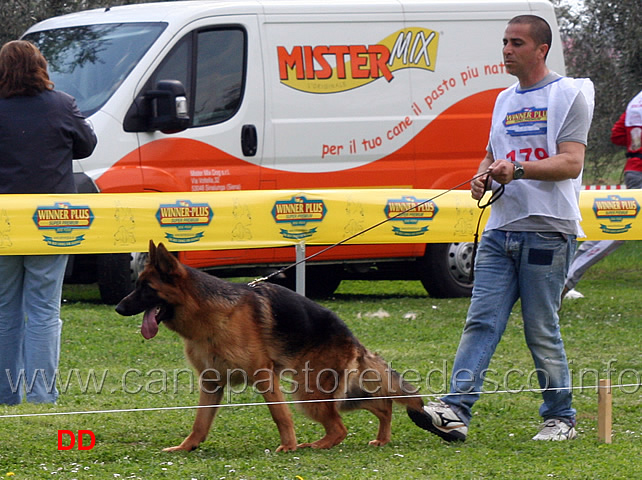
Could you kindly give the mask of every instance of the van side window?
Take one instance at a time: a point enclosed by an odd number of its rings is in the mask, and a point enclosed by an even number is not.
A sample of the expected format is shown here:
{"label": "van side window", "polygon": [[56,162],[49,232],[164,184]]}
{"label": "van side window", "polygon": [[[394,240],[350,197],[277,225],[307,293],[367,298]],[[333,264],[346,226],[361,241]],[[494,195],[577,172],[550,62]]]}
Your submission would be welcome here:
{"label": "van side window", "polygon": [[192,56],[191,51],[192,47],[191,43],[191,34],[181,39],[178,43],[167,56],[152,77],[147,88],[152,90],[158,82],[162,80],[177,80],[181,82],[186,89],[187,99],[191,98],[191,79],[192,63],[190,60]]}
{"label": "van side window", "polygon": [[193,125],[197,126],[213,124],[222,122],[233,116],[240,106],[243,93],[245,65],[245,35],[243,31],[237,28],[199,31],[196,53],[196,81],[193,108]]}
{"label": "van side window", "polygon": [[190,33],[180,40],[163,61],[148,83],[147,89],[152,89],[160,80],[179,80],[184,85],[190,107],[190,116],[193,126],[201,126],[220,123],[232,117],[239,108],[243,94],[246,59],[246,36],[243,29],[229,27],[220,29],[203,30]]}

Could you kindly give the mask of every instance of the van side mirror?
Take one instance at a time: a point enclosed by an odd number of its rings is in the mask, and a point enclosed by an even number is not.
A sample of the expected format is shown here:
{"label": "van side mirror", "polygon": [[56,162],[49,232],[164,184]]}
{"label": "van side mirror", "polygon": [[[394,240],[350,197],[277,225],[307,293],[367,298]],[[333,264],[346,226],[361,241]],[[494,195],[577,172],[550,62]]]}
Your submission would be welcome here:
{"label": "van side mirror", "polygon": [[155,89],[142,92],[130,108],[124,120],[124,130],[130,132],[146,132],[158,130],[164,133],[176,133],[186,129],[190,125],[189,111],[185,89],[181,82],[176,80],[161,80],[157,84]]}
{"label": "van side mirror", "polygon": [[159,130],[165,133],[173,133],[181,131],[185,129],[189,126],[189,118],[187,101],[185,89],[181,82],[176,80],[163,80],[158,82],[156,89],[145,93],[145,99],[150,102],[150,127],[154,130]]}

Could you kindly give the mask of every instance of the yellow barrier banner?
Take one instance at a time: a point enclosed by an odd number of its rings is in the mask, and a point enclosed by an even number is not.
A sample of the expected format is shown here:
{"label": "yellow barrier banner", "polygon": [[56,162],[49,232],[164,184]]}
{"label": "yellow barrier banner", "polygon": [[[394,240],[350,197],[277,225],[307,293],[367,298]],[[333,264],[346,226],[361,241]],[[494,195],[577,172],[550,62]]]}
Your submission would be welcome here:
{"label": "yellow barrier banner", "polygon": [[[149,240],[162,241],[172,250],[213,250],[258,248],[293,245],[303,242],[310,245],[331,245],[380,224],[347,243],[354,244],[413,243],[443,243],[472,241],[480,210],[468,191],[388,189],[336,189],[332,190],[295,190],[149,193],[131,194],[13,195],[2,195],[0,207],[0,255],[79,253],[121,253],[147,251]],[[583,190],[579,196],[586,240],[642,240],[642,220],[639,215],[642,190]],[[489,217],[486,211],[482,224]]]}

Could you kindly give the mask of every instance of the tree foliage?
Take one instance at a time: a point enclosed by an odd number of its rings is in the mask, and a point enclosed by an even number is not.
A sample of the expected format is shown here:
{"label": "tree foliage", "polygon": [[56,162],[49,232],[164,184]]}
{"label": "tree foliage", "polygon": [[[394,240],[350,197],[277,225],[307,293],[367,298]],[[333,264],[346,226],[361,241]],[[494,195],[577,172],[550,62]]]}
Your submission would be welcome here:
{"label": "tree foliage", "polygon": [[[550,0],[555,4],[564,44],[564,50],[568,75],[576,77],[588,77],[593,80],[596,90],[596,107],[587,150],[586,170],[589,177],[598,181],[623,163],[623,152],[610,143],[610,128],[624,110],[627,103],[642,87],[642,10],[639,0],[584,0],[582,7],[570,7],[578,1],[566,0]],[[86,9],[134,3],[140,3],[145,0],[3,0],[0,10],[0,44],[19,37],[32,24],[50,17]]]}
{"label": "tree foliage", "polygon": [[135,3],[142,3],[143,0],[2,0],[2,8],[0,8],[0,45],[18,38],[32,25],[38,22],[51,17],[88,9]]}
{"label": "tree foliage", "polygon": [[642,88],[642,11],[640,0],[584,0],[584,5],[574,11],[568,8],[567,2],[556,0],[559,24],[565,46],[564,50],[568,76],[591,78],[595,86],[596,96],[596,105],[590,134],[586,160],[586,169],[588,176],[598,181],[607,177],[609,172],[622,168],[624,163],[623,149],[610,144],[610,134],[612,125],[624,111],[628,103]]}

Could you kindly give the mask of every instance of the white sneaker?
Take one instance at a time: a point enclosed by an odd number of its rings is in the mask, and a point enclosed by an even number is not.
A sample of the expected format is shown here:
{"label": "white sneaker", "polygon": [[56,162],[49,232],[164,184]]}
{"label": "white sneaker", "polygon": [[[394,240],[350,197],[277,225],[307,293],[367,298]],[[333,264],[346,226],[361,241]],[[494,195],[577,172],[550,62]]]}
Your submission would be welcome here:
{"label": "white sneaker", "polygon": [[577,299],[584,298],[584,295],[574,289],[571,289],[565,294],[564,299],[572,300]]}
{"label": "white sneaker", "polygon": [[575,428],[569,425],[563,421],[558,419],[549,419],[542,424],[539,433],[532,438],[532,440],[541,441],[560,441],[574,439],[577,435]]}
{"label": "white sneaker", "polygon": [[430,402],[419,411],[408,408],[407,412],[412,421],[421,428],[437,435],[443,439],[450,442],[455,441],[465,441],[467,435],[468,427],[446,403],[440,401],[438,402]]}

